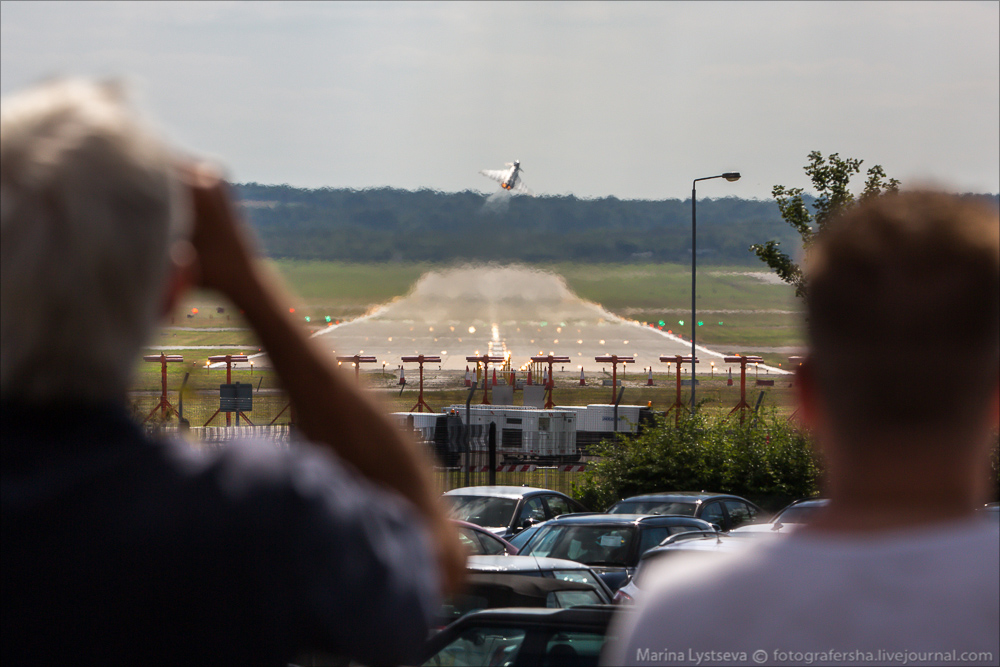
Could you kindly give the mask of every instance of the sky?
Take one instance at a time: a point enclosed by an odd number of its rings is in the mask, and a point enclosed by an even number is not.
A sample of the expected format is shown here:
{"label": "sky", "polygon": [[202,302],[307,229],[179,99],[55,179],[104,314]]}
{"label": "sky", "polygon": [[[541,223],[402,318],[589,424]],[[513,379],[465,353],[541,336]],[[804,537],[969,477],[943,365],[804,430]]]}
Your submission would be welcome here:
{"label": "sky", "polygon": [[631,199],[689,198],[693,179],[739,170],[744,177],[734,184],[720,179],[698,183],[698,197],[768,198],[774,184],[810,188],[803,169],[810,151],[864,159],[863,169],[878,163],[905,185],[931,184],[962,192],[1000,193],[1000,2],[544,2],[512,3],[24,2],[0,2],[0,94],[6,96],[41,79],[59,75],[118,77],[130,82],[135,100],[169,139],[184,150],[222,162],[232,181],[337,188],[383,187],[492,192],[498,186],[477,172],[520,159],[526,185],[538,194]]}

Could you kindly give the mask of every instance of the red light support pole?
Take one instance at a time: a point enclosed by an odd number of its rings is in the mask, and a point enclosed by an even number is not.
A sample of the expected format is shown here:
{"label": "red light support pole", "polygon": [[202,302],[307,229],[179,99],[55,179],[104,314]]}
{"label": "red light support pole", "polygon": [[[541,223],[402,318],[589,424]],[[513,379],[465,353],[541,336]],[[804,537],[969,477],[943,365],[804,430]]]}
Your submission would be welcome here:
{"label": "red light support pole", "polygon": [[547,408],[553,408],[555,405],[552,396],[554,387],[553,364],[558,363],[565,364],[570,362],[569,356],[562,356],[546,355],[544,356],[535,356],[531,357],[531,362],[548,363],[548,380],[546,384],[546,394],[547,398],[544,407]]}
{"label": "red light support pole", "polygon": [[756,356],[740,356],[730,357],[726,356],[723,360],[728,363],[739,363],[741,367],[741,396],[739,402],[727,416],[731,416],[734,412],[740,411],[740,419],[742,425],[745,418],[745,411],[751,409],[745,398],[746,376],[746,365],[749,363],[757,363],[762,361],[762,357]]}
{"label": "red light support pole", "polygon": [[635,363],[635,359],[632,357],[620,357],[617,355],[608,355],[604,356],[596,356],[595,361],[602,363],[610,363],[613,365],[612,392],[611,404],[615,403],[617,394],[617,365],[620,364]]}
{"label": "red light support pole", "polygon": [[488,396],[489,385],[488,370],[489,363],[503,363],[507,358],[503,356],[499,356],[483,355],[478,357],[474,356],[467,356],[466,359],[469,362],[474,362],[478,364],[483,364],[483,374],[484,382],[483,399],[481,404],[489,405],[490,403]]}
{"label": "red light support pole", "polygon": [[411,412],[422,412],[425,406],[428,412],[433,412],[433,409],[425,402],[423,392],[423,365],[425,362],[436,363],[441,363],[442,360],[440,356],[432,356],[419,355],[415,356],[405,356],[400,359],[405,363],[419,363],[419,391],[417,403],[411,408]]}
{"label": "red light support pole", "polygon": [[144,355],[143,360],[149,362],[157,362],[161,363],[161,374],[162,388],[160,400],[143,421],[143,423],[149,420],[158,409],[161,411],[161,419],[165,421],[170,412],[177,413],[177,411],[169,402],[167,396],[167,363],[178,362],[182,362],[184,358],[180,355],[166,355],[162,353],[159,355]]}
{"label": "red light support pole", "polygon": [[[239,355],[216,355],[208,357],[209,363],[226,363],[226,384],[231,384],[231,365],[236,362],[245,363],[249,361],[248,356],[244,354]],[[248,424],[253,425],[247,416],[241,412],[237,412],[237,422],[241,416]],[[221,407],[207,420],[204,426],[207,426],[218,414],[221,411]],[[226,426],[231,426],[231,419],[230,414],[227,410],[226,415]]]}
{"label": "red light support pole", "polygon": [[[675,402],[667,411],[668,414],[671,410],[676,410],[675,415],[675,425],[679,425],[679,420],[681,412],[685,411],[686,407],[681,399],[681,365],[684,363],[691,363],[691,356],[673,355],[675,356],[660,356],[659,360],[664,363],[672,363],[676,364],[676,397]],[[696,357],[695,362],[700,361]]]}
{"label": "red light support pole", "polygon": [[337,361],[342,362],[349,361],[354,363],[355,369],[356,381],[359,381],[360,367],[360,363],[377,363],[377,357],[357,354],[352,356],[336,356]]}

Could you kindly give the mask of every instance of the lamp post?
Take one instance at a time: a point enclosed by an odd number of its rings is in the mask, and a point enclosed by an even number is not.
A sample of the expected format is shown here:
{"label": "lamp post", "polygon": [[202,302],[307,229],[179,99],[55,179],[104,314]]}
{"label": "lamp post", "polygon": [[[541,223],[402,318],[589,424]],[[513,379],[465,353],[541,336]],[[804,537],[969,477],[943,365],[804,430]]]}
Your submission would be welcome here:
{"label": "lamp post", "polygon": [[691,378],[691,414],[694,415],[696,407],[695,395],[696,391],[696,333],[697,328],[696,307],[696,182],[724,177],[727,181],[734,182],[740,179],[740,172],[728,172],[719,175],[694,179],[692,183],[692,316],[691,355],[692,359]]}

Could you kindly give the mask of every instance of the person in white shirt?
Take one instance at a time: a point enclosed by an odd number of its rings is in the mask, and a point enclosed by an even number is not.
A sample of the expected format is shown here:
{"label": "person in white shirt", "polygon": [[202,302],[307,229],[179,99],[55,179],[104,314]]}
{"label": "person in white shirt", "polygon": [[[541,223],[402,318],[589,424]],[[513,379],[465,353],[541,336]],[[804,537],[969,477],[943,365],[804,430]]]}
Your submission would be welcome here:
{"label": "person in white shirt", "polygon": [[[796,380],[803,422],[814,434],[826,471],[824,495],[831,500],[809,525],[789,536],[714,562],[664,561],[638,611],[618,618],[602,659],[606,665],[993,664],[1000,662],[1000,529],[974,512],[995,493],[996,473],[989,470],[989,456],[1000,417],[1000,229],[997,212],[964,199],[933,192],[891,194],[857,204],[818,233],[809,253],[807,307],[811,351]],[[931,366],[940,370],[937,378],[927,376]]]}

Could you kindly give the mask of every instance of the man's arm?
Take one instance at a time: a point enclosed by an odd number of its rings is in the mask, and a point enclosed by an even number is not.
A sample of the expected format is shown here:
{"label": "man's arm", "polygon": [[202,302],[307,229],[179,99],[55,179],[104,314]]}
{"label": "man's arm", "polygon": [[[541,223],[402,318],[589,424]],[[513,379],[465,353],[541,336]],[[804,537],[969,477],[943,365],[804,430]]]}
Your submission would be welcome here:
{"label": "man's arm", "polygon": [[460,583],[465,565],[465,555],[431,480],[431,465],[426,455],[393,426],[378,408],[337,371],[330,354],[319,349],[285,310],[288,300],[278,278],[254,257],[250,242],[235,211],[225,183],[203,169],[181,169],[191,188],[195,221],[192,241],[198,257],[199,285],[220,291],[242,310],[264,346],[295,408],[296,422],[305,437],[317,445],[326,446],[368,478],[406,497],[425,519],[433,537],[446,593],[454,591]]}

